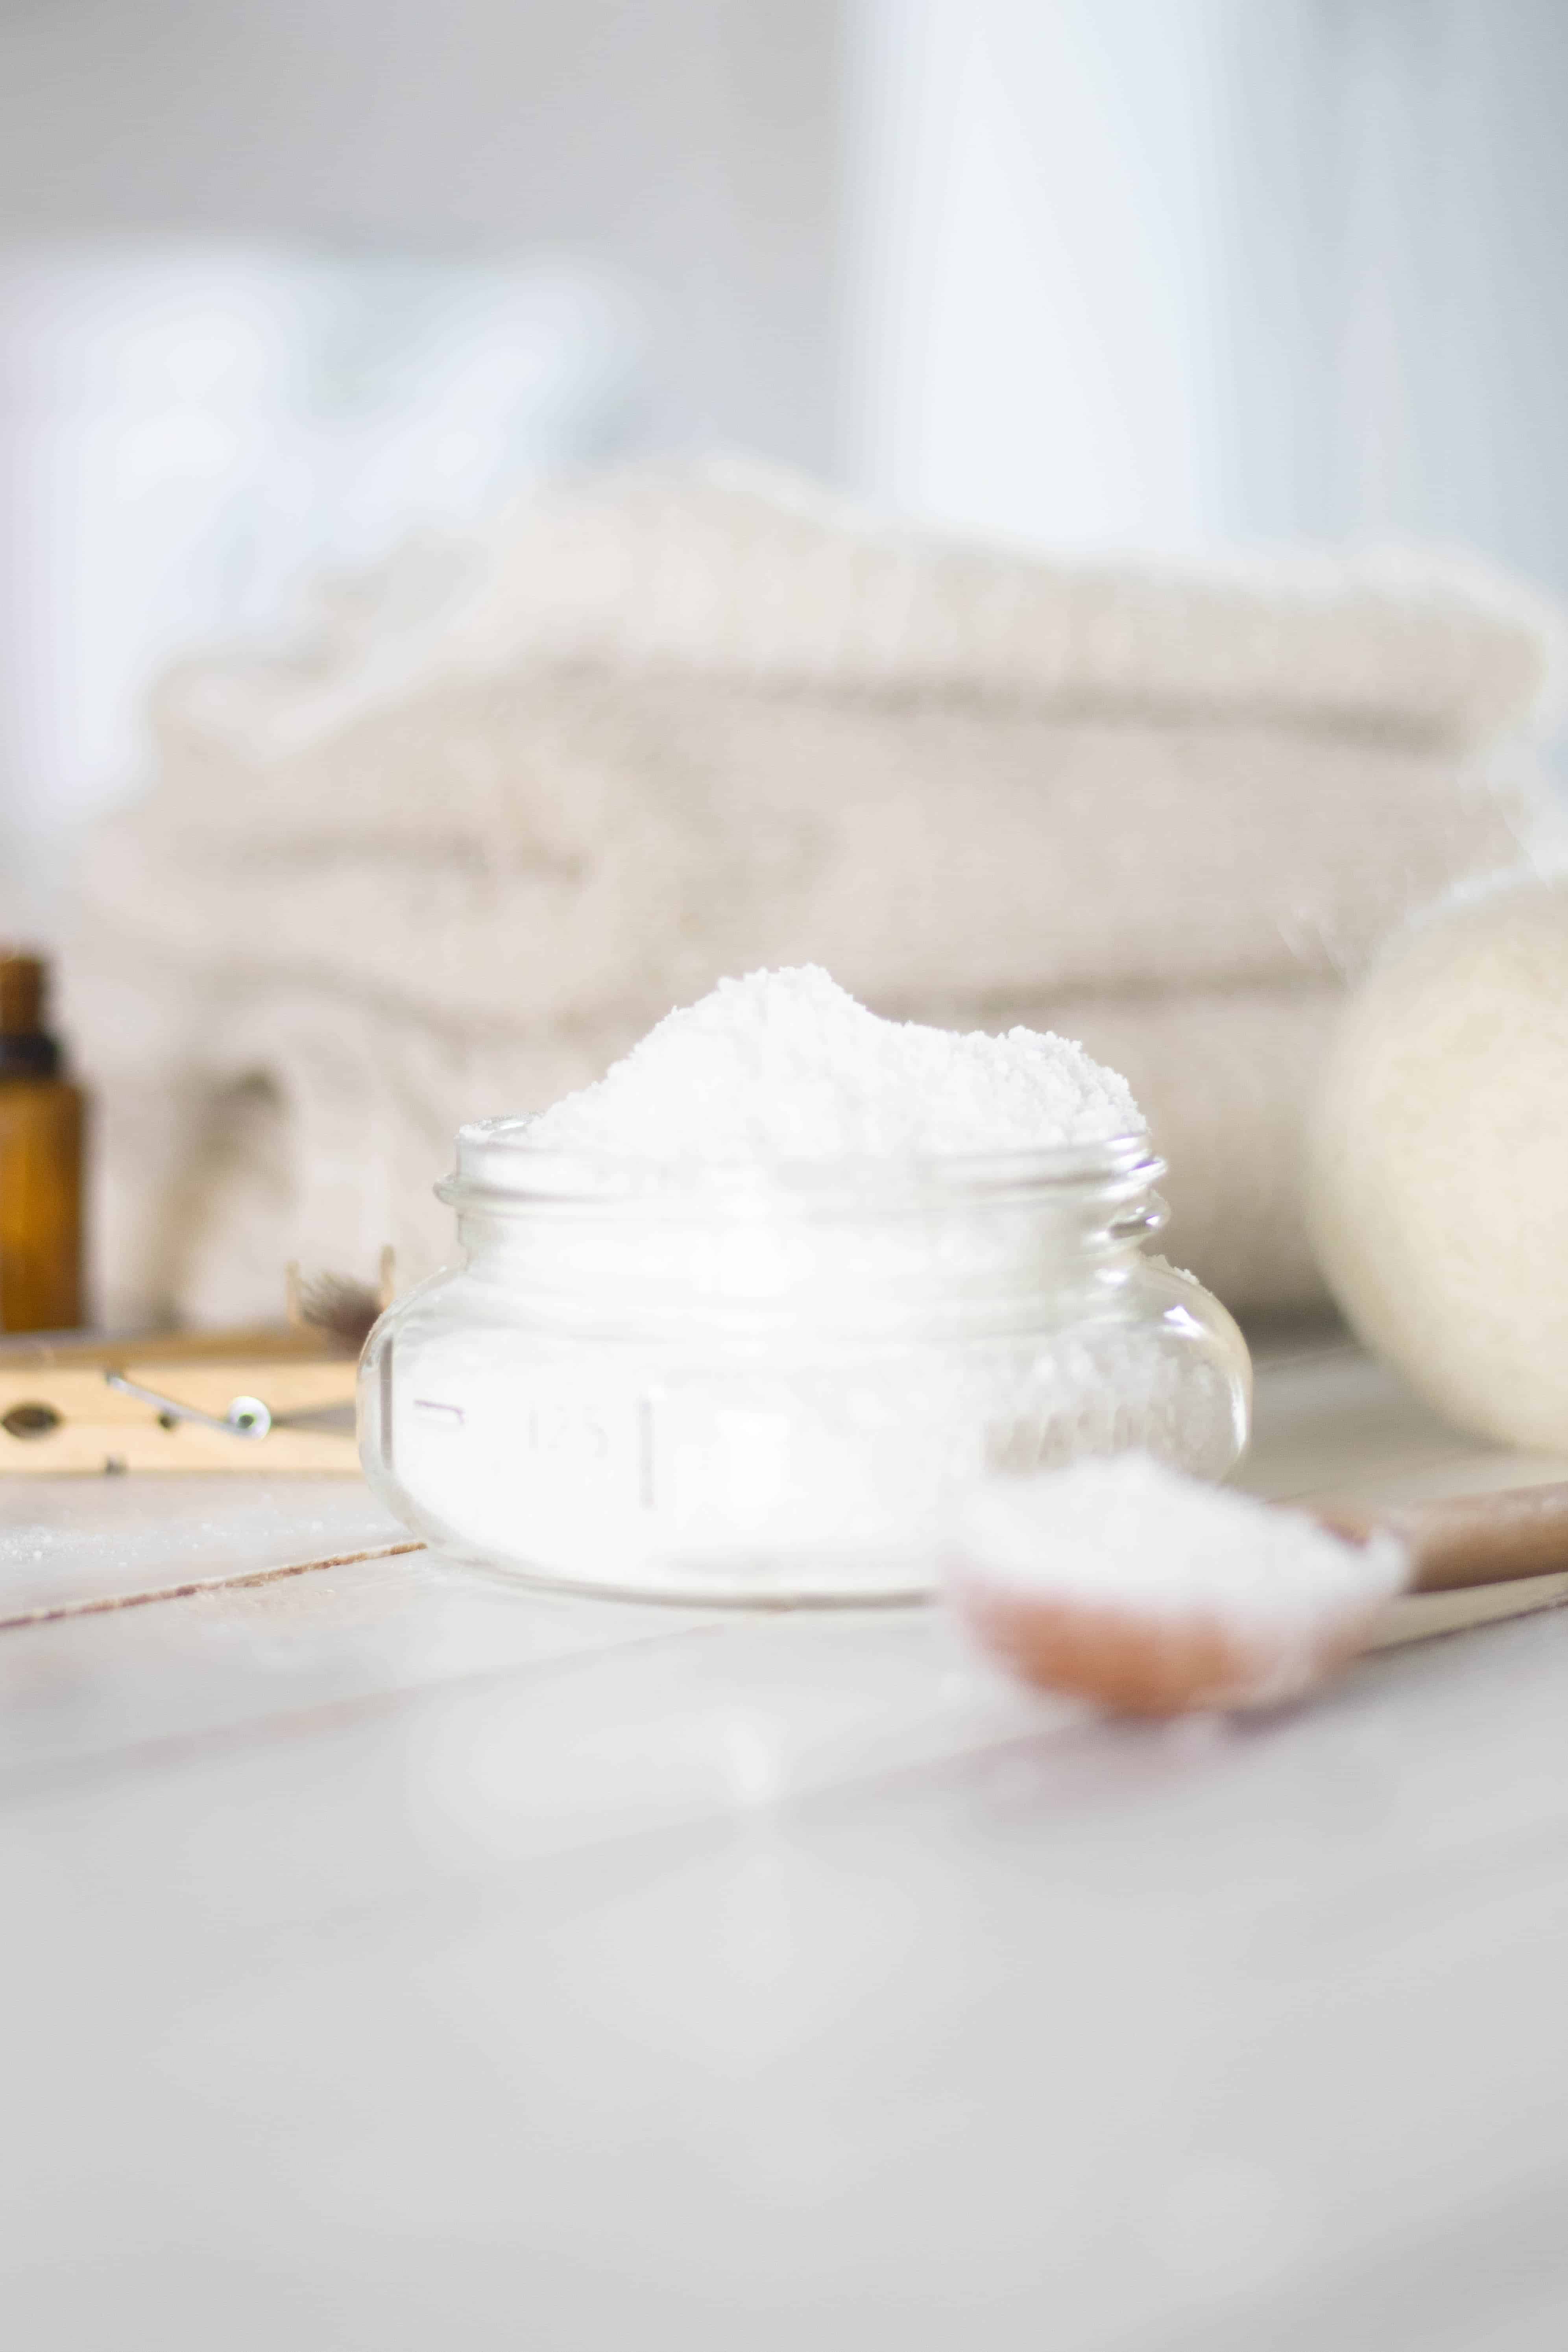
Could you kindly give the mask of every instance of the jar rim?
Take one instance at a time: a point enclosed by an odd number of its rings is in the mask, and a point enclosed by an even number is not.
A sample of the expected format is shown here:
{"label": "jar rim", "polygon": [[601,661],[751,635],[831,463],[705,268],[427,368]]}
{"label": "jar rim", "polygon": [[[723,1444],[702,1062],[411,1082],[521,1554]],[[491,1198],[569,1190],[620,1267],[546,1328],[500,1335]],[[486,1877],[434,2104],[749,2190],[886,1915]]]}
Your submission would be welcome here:
{"label": "jar rim", "polygon": [[458,1129],[455,1171],[435,1188],[438,1197],[459,1211],[526,1207],[694,1209],[708,1213],[755,1213],[773,1206],[949,1202],[1138,1189],[1157,1182],[1166,1171],[1145,1129],[1071,1145],[947,1155],[665,1160],[597,1152],[563,1152],[531,1141],[531,1117],[511,1116],[471,1121]]}

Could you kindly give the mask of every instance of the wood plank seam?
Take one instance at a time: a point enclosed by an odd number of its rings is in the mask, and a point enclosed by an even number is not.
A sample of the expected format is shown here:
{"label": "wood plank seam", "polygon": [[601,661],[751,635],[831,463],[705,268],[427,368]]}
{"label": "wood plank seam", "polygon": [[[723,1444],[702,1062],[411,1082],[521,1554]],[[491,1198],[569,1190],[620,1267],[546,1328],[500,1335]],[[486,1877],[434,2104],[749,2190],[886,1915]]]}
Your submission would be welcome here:
{"label": "wood plank seam", "polygon": [[39,1607],[0,1617],[0,1633],[92,1613],[100,1613],[193,1596],[198,1593],[263,1584],[321,1570],[396,1557],[426,1549],[425,1543],[412,1540],[326,1558],[235,1574],[203,1577],[119,1596],[103,1596]]}

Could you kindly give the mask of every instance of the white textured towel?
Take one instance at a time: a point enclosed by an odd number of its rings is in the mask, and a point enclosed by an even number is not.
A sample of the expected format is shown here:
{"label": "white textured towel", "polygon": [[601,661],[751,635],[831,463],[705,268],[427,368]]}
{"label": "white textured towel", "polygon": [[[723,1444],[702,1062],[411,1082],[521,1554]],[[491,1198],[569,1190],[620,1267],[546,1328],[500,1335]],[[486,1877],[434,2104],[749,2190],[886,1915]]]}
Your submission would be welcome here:
{"label": "white textured towel", "polygon": [[409,562],[334,609],[300,658],[191,666],[159,698],[160,772],[153,795],[100,835],[84,882],[70,1009],[80,1054],[102,1097],[101,1295],[116,1318],[175,1307],[203,1318],[273,1307],[288,1256],[360,1272],[390,1238],[409,1275],[433,1262],[445,1224],[428,1192],[462,1118],[540,1105],[592,1076],[671,1004],[756,963],[818,960],[880,1011],[984,1025],[1026,1016],[1074,1031],[1130,1075],[1173,1163],[1174,1249],[1242,1305],[1300,1300],[1315,1288],[1294,1205],[1296,1133],[1310,1066],[1343,972],[1415,902],[1513,856],[1527,800],[1501,787],[1495,751],[1540,697],[1546,635],[1526,602],[1459,572],[1300,562],[1181,576],[958,549],[884,529],[805,488],[722,469],[622,476],[527,509],[453,570]]}
{"label": "white textured towel", "polygon": [[805,479],[745,460],[716,460],[697,467],[651,466],[609,474],[531,502],[470,557],[419,550],[337,604],[332,640],[294,670],[256,669],[230,706],[247,745],[333,733],[355,707],[404,697],[441,676],[510,676],[521,657],[739,679],[817,692],[950,696],[1050,713],[1209,717],[1378,732],[1462,751],[1489,744],[1536,701],[1545,642],[1537,602],[1476,559],[1399,550],[1156,564],[1057,559],[946,539],[877,516]]}

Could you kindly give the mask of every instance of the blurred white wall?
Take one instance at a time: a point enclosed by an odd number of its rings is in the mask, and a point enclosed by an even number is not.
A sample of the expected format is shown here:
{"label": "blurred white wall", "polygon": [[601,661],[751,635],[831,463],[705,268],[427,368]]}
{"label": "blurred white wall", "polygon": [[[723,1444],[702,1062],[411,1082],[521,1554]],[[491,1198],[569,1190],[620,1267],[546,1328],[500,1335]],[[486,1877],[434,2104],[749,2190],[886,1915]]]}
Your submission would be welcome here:
{"label": "blurred white wall", "polygon": [[1272,534],[1410,531],[1475,542],[1561,593],[1568,593],[1568,461],[1561,425],[1568,369],[1568,5],[1549,0],[1226,0],[1225,22],[1231,187],[1224,258],[1233,294],[1229,477],[1224,520]]}
{"label": "blurred white wall", "polygon": [[821,472],[834,465],[837,427],[838,0],[0,0],[0,919],[37,926],[74,822],[135,786],[147,679],[180,649],[278,620],[312,568],[365,561],[420,522],[459,522],[531,471],[630,446],[732,443]]}
{"label": "blurred white wall", "polygon": [[1561,0],[850,0],[847,451],[854,477],[914,513],[1061,543],[1184,548],[1237,539],[1415,535],[1470,542],[1568,594],[1568,465],[1559,425],[1568,373],[1568,6]]}
{"label": "blurred white wall", "polygon": [[146,685],[162,667],[216,639],[277,634],[322,574],[359,572],[418,533],[463,532],[528,482],[613,447],[639,375],[640,347],[623,302],[584,268],[333,257],[282,247],[121,236],[0,245],[0,828],[36,844],[134,787],[142,748]]}
{"label": "blurred white wall", "polygon": [[[482,502],[518,470],[619,446],[738,445],[847,481],[916,515],[1058,545],[1188,550],[1221,540],[1401,532],[1468,541],[1568,593],[1568,469],[1558,423],[1568,365],[1567,0],[0,0],[0,825],[91,809],[129,782],[142,679],[174,646],[268,618],[306,559],[372,555],[396,524]],[[144,345],[98,296],[96,358],[76,375],[67,280],[26,258],[65,239],[89,277],[123,257],[126,289],[171,271],[208,298],[266,361],[192,395],[171,333],[163,386],[150,392]]]}
{"label": "blurred white wall", "polygon": [[900,508],[958,524],[1055,543],[1184,545],[1210,534],[1223,494],[1223,173],[1219,45],[1208,37],[1215,0],[857,0],[847,65],[852,113],[846,439],[855,478]]}
{"label": "blurred white wall", "polygon": [[500,257],[553,248],[621,278],[646,307],[651,352],[649,434],[664,441],[717,437],[822,470],[836,452],[839,0],[0,0],[0,231],[98,234],[106,228],[273,239],[310,238],[373,250]]}
{"label": "blurred white wall", "polygon": [[1568,486],[1555,454],[1560,386],[1568,369],[1568,279],[1559,257],[1568,205],[1568,5],[1548,0],[0,0],[0,232],[224,234],[454,257],[556,251],[591,262],[636,295],[649,324],[647,439],[722,439],[859,482],[916,509],[1058,540],[1172,541],[1390,526],[1470,537],[1559,585],[1568,581]]}

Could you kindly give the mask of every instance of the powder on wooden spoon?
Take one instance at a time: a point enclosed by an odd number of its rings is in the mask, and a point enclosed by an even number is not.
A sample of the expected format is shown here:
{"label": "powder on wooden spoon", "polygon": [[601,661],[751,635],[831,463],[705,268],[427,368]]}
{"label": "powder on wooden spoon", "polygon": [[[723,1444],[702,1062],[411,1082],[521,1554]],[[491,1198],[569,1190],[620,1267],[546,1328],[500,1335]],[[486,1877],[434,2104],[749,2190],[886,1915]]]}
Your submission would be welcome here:
{"label": "powder on wooden spoon", "polygon": [[1359,1544],[1336,1536],[1305,1515],[1199,1482],[1138,1453],[1087,1459],[1061,1471],[983,1480],[963,1495],[953,1511],[948,1588],[961,1613],[987,1648],[1026,1679],[1134,1713],[1160,1715],[1198,1706],[1267,1706],[1297,1696],[1356,1651],[1379,1607],[1405,1586],[1409,1568],[1404,1546],[1384,1535]]}

